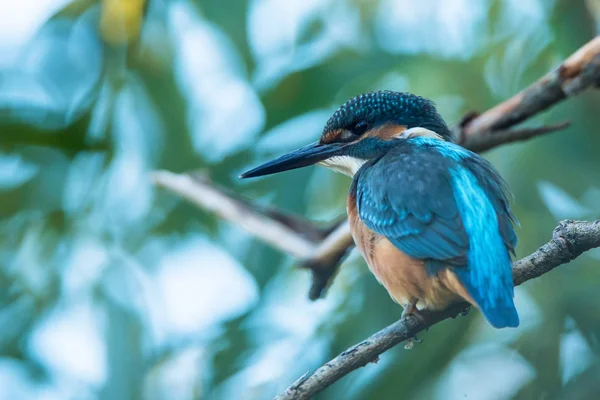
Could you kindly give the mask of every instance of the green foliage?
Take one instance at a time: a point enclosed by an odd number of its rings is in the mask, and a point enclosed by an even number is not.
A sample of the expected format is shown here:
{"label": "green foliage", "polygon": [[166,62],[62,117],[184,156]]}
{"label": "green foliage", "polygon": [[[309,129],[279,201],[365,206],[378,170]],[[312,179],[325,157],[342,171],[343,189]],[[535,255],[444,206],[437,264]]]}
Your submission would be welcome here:
{"label": "green foliage", "polygon": [[[61,10],[57,4],[31,31],[31,40],[0,37],[0,48],[11,49],[0,65],[0,377],[0,398],[38,398],[43,391],[53,398],[269,398],[304,373],[400,317],[401,310],[374,279],[357,253],[348,258],[324,301],[308,302],[309,275],[284,256],[241,231],[151,185],[148,174],[155,169],[207,171],[215,182],[259,202],[319,220],[329,220],[343,214],[348,178],[312,167],[246,183],[235,178],[243,169],[317,138],[328,114],[352,95],[375,89],[407,90],[434,99],[448,122],[455,123],[468,111],[484,111],[546,73],[595,34],[596,20],[584,1],[443,1],[433,2],[355,1],[147,1],[140,39],[125,46],[104,43],[97,27],[103,1],[72,1]],[[517,290],[517,304],[524,324],[517,330],[493,331],[475,310],[468,317],[444,322],[423,334],[424,342],[409,352],[399,348],[384,354],[379,363],[357,370],[318,396],[323,399],[472,398],[587,398],[598,392],[600,348],[599,252],[593,252]],[[545,137],[496,149],[486,154],[506,178],[515,195],[514,210],[520,221],[518,256],[527,255],[547,240],[558,219],[597,217],[600,207],[600,134],[600,96],[596,90],[574,98],[527,123],[573,121],[570,129]]]}

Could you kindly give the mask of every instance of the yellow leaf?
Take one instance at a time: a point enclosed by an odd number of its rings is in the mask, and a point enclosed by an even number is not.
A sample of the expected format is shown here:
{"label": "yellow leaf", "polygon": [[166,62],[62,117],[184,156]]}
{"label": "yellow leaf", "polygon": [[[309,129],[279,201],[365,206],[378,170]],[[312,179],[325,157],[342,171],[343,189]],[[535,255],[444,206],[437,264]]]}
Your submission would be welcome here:
{"label": "yellow leaf", "polygon": [[102,7],[100,21],[100,34],[104,41],[112,45],[126,45],[138,40],[143,21],[146,0],[102,0]]}

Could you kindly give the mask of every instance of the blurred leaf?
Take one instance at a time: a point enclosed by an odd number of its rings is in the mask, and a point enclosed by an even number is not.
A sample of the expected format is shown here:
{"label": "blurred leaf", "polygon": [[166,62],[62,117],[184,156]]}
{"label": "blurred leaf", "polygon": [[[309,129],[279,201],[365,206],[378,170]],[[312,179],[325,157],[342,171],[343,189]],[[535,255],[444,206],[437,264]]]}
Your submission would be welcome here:
{"label": "blurred leaf", "polygon": [[[154,301],[162,306],[158,307],[162,321],[158,328],[176,337],[198,334],[206,334],[219,327],[221,323],[248,311],[257,302],[258,292],[255,281],[240,264],[221,248],[208,242],[197,235],[191,235],[178,241],[177,246],[170,249],[169,253],[162,256],[158,263],[154,279],[158,289]],[[194,297],[194,302],[188,301]]]}
{"label": "blurred leaf", "polygon": [[519,36],[502,48],[504,54],[492,54],[485,63],[484,74],[487,83],[494,95],[500,98],[506,98],[511,96],[522,87],[522,79],[525,72],[539,57],[541,52],[549,45],[551,38],[548,32],[542,29],[536,29],[529,33]]}
{"label": "blurred leaf", "polygon": [[582,373],[575,377],[557,394],[556,398],[562,400],[584,400],[593,399],[600,391],[600,381],[598,378],[600,375],[600,363],[597,362],[588,368]]}
{"label": "blurred leaf", "polygon": [[100,28],[101,37],[108,43],[112,45],[125,45],[136,41],[139,37],[143,22],[146,0],[101,0],[102,5],[100,19]]}
{"label": "blurred leaf", "polygon": [[589,289],[581,291],[581,295],[576,298],[569,307],[569,314],[574,321],[576,326],[580,331],[586,341],[590,349],[595,352],[596,357],[600,357],[600,313],[598,310],[598,303],[591,292],[597,290],[597,287],[590,287]]}
{"label": "blurred leaf", "polygon": [[113,303],[118,305],[123,309],[143,320],[150,317],[149,313],[150,299],[154,295],[153,290],[154,289],[152,279],[148,274],[133,256],[126,254],[122,251],[113,250],[111,263],[105,270],[101,279],[101,283],[103,292]]}
{"label": "blurred leaf", "polygon": [[188,100],[188,125],[195,150],[205,158],[213,163],[252,143],[254,138],[263,127],[265,118],[263,106],[256,93],[242,75],[239,55],[228,37],[214,25],[198,17],[194,10],[180,2],[171,8],[170,24],[175,39],[177,82]]}
{"label": "blurred leaf", "polygon": [[93,236],[81,233],[64,245],[64,264],[61,269],[61,294],[63,299],[70,301],[83,297],[94,290],[109,261],[109,253],[104,242]]}
{"label": "blurred leaf", "polygon": [[35,304],[32,298],[27,296],[21,296],[13,301],[5,303],[0,310],[0,326],[4,327],[0,335],[0,350],[3,354],[8,352],[8,347],[12,342],[17,341],[23,336],[34,320],[36,316]]}
{"label": "blurred leaf", "polygon": [[514,346],[514,347],[529,363],[536,371],[535,378],[521,389],[514,397],[517,399],[526,399],[537,398],[548,395],[556,392],[561,385],[560,346],[560,342],[563,326],[562,321],[550,320],[546,320],[544,324],[536,328],[531,330],[529,334],[520,336]]}
{"label": "blurred leaf", "polygon": [[525,359],[521,357],[513,350],[497,344],[489,343],[470,347],[455,356],[441,376],[435,392],[437,398],[505,399],[512,398],[522,387],[535,378],[537,372]]}
{"label": "blurred leaf", "polygon": [[162,360],[151,368],[146,378],[144,386],[144,399],[151,400],[161,400],[174,398],[180,400],[191,400],[205,398],[205,380],[209,367],[209,363],[204,350],[199,348],[191,347],[179,351]]}
{"label": "blurred leaf", "polygon": [[97,38],[89,16],[85,15],[73,22],[66,20],[49,21],[27,45],[17,65],[7,71],[0,71],[0,122],[23,122],[47,129],[65,128],[80,116],[91,105],[103,68],[103,60],[102,48]]}
{"label": "blurred leaf", "polygon": [[28,339],[27,348],[31,357],[47,368],[53,374],[84,383],[98,390],[104,383],[107,376],[106,349],[101,329],[102,323],[102,311],[88,301],[76,304],[60,304],[57,308],[40,320]]}
{"label": "blurred leaf", "polygon": [[16,61],[20,56],[24,46],[42,27],[52,15],[52,14],[72,0],[48,0],[44,1],[34,0],[21,0],[17,3],[6,1],[0,3],[1,10],[0,15],[0,48],[2,51],[2,56],[0,59],[0,71],[8,67],[14,67]]}
{"label": "blurred leaf", "polygon": [[[478,33],[486,20],[488,4],[483,1],[455,0],[441,2],[429,1],[416,2],[408,0],[397,1],[385,0],[379,3],[375,26],[377,38],[380,46],[385,50],[392,53],[408,54],[429,53],[441,57],[453,57],[463,59],[467,59],[474,55],[483,43],[483,37]],[[429,29],[421,29],[421,24],[426,19],[430,22]],[[410,37],[411,41],[403,39]],[[419,31],[418,35],[412,34]]]}
{"label": "blurred leaf", "polygon": [[276,154],[282,154],[303,146],[318,139],[325,123],[331,114],[331,110],[322,109],[312,111],[298,116],[278,125],[262,135],[255,147],[256,151],[267,155],[271,157]]}
{"label": "blurred leaf", "polygon": [[21,185],[29,180],[37,173],[38,169],[35,165],[23,160],[19,155],[6,155],[0,154],[0,190],[9,190]]}
{"label": "blurred leaf", "polygon": [[84,213],[93,207],[93,199],[98,196],[97,183],[103,171],[106,160],[105,156],[101,154],[85,153],[76,155],[70,166],[65,179],[65,185],[63,193],[63,208],[66,214],[75,217]]}
{"label": "blurred leaf", "polygon": [[[257,62],[257,68],[253,77],[254,84],[261,90],[271,89],[286,75],[321,64],[341,48],[349,47],[351,48],[362,47],[359,11],[350,4],[332,1],[303,1],[281,2],[274,0],[256,0],[251,2],[248,14],[248,34],[251,50]],[[307,38],[305,34],[316,25],[320,27],[317,32]]]}
{"label": "blurred leaf", "polygon": [[0,359],[0,380],[3,384],[0,387],[0,399],[37,399],[44,398],[50,400],[58,400],[69,394],[67,391],[58,387],[54,387],[48,383],[40,382],[32,368],[29,367],[26,362],[20,360],[4,357]]}
{"label": "blurred leaf", "polygon": [[596,187],[592,187],[585,191],[582,197],[582,204],[589,208],[591,210],[598,212],[600,209],[600,188]]}
{"label": "blurred leaf", "polygon": [[586,370],[594,361],[593,353],[581,333],[576,330],[572,330],[563,334],[561,340],[560,356],[561,360],[562,384],[564,385],[568,382],[575,376]]}
{"label": "blurred leaf", "polygon": [[[259,202],[311,218],[328,219],[344,213],[349,178],[320,169],[306,169],[241,184],[234,175],[245,165],[276,156],[317,139],[331,112],[351,96],[370,90],[410,91],[433,99],[449,124],[460,120],[466,111],[487,109],[540,77],[598,32],[590,3],[564,0],[421,0],[230,1],[200,0],[21,0],[0,5],[0,319],[5,332],[0,335],[0,399],[137,398],[269,398],[301,375],[400,317],[401,309],[375,280],[357,251],[345,262],[325,300],[308,302],[309,273],[294,269],[295,262],[231,225],[150,184],[148,173],[163,168],[178,172],[209,167],[212,179]],[[521,398],[594,397],[600,336],[597,288],[599,280],[593,252],[571,267],[558,270],[517,291],[517,306],[523,321],[519,329],[492,331],[474,310],[469,317],[446,322],[423,334],[425,341],[409,352],[399,347],[382,355],[380,363],[357,370],[316,397],[321,399],[358,398]],[[522,223],[519,251],[522,255],[544,243],[559,218],[597,218],[600,138],[600,97],[592,91],[567,100],[543,118],[572,120],[572,128],[565,132],[491,151],[489,157],[515,192],[514,209]]]}
{"label": "blurred leaf", "polygon": [[545,205],[556,219],[575,218],[582,218],[583,216],[591,214],[591,210],[584,206],[565,191],[551,183],[546,181],[540,181],[537,185],[539,193]]}

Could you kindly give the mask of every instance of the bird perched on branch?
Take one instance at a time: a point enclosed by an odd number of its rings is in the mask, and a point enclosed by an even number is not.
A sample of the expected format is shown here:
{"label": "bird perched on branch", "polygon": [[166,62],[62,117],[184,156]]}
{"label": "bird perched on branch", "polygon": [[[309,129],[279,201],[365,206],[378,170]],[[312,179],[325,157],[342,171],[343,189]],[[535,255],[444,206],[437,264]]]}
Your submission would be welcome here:
{"label": "bird perched on branch", "polygon": [[404,307],[403,316],[414,313],[421,309],[440,310],[462,298],[480,309],[490,324],[497,328],[519,326],[519,317],[513,301],[514,287],[510,260],[517,241],[513,226],[516,221],[509,207],[506,184],[491,164],[480,156],[451,142],[453,135],[431,101],[411,94],[388,91],[361,94],[342,105],[327,122],[319,141],[243,173],[242,178],[257,177],[315,164],[320,164],[353,177],[346,205],[354,240],[375,276],[385,287],[393,299]]}

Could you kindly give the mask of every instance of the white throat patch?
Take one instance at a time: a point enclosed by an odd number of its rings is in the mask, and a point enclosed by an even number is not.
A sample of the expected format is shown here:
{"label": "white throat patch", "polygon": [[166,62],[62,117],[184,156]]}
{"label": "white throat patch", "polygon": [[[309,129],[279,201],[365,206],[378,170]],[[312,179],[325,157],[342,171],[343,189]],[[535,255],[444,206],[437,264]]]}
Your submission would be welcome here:
{"label": "white throat patch", "polygon": [[[317,163],[321,165],[348,176],[353,177],[356,173],[368,160],[347,156],[336,156]],[[394,136],[395,140],[402,139],[406,139],[414,137],[428,137],[443,140],[443,138],[435,132],[421,127],[412,127],[414,128],[407,129],[400,132]]]}
{"label": "white throat patch", "polygon": [[367,160],[357,158],[349,156],[336,156],[317,163],[333,170],[337,172],[342,173],[348,176],[353,177],[356,173],[367,161]]}

